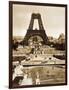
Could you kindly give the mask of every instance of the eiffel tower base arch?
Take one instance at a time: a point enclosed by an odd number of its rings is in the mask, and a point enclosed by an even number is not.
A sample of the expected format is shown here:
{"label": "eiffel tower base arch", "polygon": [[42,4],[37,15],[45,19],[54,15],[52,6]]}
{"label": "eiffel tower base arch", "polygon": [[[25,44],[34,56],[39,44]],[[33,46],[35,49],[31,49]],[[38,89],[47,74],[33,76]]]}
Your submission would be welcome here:
{"label": "eiffel tower base arch", "polygon": [[[28,45],[29,44],[28,41],[30,37],[35,36],[40,36],[43,40],[42,44],[47,44],[48,39],[45,31],[42,23],[41,16],[40,14],[35,14],[33,13],[31,17],[31,19],[29,27],[23,41],[22,42],[23,45]],[[34,19],[38,19],[39,29],[38,31],[37,29],[33,30],[33,27]]]}

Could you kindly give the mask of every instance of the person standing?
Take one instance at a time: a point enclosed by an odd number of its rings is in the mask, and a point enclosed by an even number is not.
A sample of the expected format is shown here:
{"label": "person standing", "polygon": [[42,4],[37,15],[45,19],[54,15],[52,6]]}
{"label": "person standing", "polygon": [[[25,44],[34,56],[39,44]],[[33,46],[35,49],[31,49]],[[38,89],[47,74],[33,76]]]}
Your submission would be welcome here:
{"label": "person standing", "polygon": [[24,73],[23,72],[24,68],[22,64],[21,65],[21,61],[19,61],[19,65],[18,63],[16,67],[14,70],[13,77],[13,81],[15,77],[18,76],[23,76]]}
{"label": "person standing", "polygon": [[37,71],[36,76],[36,84],[38,84],[39,86],[40,82],[39,73]]}

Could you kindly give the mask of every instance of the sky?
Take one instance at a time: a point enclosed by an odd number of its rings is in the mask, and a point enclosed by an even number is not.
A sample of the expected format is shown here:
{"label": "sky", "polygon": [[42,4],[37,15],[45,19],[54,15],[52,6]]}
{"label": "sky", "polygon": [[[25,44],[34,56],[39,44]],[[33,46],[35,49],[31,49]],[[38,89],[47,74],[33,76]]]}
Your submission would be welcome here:
{"label": "sky", "polygon": [[[48,6],[39,6],[27,5],[13,4],[13,36],[23,36],[24,37],[27,31],[29,26],[32,13],[40,13],[41,15],[41,17],[44,29],[48,37],[49,36],[53,36],[54,38],[58,38],[61,33],[65,34],[65,8],[63,7],[56,7],[52,6],[54,7]],[[40,28],[38,26],[38,22],[35,18],[33,29],[37,28],[35,27]]]}

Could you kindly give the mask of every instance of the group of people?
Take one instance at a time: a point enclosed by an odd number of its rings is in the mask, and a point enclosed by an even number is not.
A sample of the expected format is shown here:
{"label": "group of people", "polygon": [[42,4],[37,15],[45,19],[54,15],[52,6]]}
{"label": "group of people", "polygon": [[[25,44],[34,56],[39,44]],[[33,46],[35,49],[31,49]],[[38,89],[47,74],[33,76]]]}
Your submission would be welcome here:
{"label": "group of people", "polygon": [[[19,61],[19,62],[15,68],[14,69],[13,76],[12,81],[13,79],[13,84],[14,86],[18,86],[19,84],[19,86],[24,85],[33,85],[33,81],[31,75],[30,71],[29,73],[27,69],[27,68],[24,67],[21,63],[21,61]],[[39,73],[37,71],[36,75],[36,79],[35,81],[36,83],[34,84],[40,84]]]}

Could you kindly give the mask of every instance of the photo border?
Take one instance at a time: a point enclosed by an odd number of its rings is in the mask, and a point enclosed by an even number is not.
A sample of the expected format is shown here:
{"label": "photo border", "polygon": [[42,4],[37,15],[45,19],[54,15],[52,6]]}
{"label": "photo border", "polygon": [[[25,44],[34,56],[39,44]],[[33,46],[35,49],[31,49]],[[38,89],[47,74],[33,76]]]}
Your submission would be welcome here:
{"label": "photo border", "polygon": [[[15,88],[24,88],[33,87],[37,87],[50,86],[56,86],[67,85],[67,4],[60,4],[46,3],[41,3],[31,2],[27,2],[13,1],[9,1],[9,87],[10,89]],[[41,6],[49,6],[54,7],[52,6],[57,7],[65,7],[65,52],[66,56],[65,67],[65,83],[55,84],[48,84],[44,85],[46,84],[42,85],[29,85],[23,86],[25,85],[21,86],[13,87],[12,84],[12,57],[13,59],[12,54],[12,35],[13,31],[12,33],[13,25],[13,4],[19,4],[24,5],[28,5]]]}

